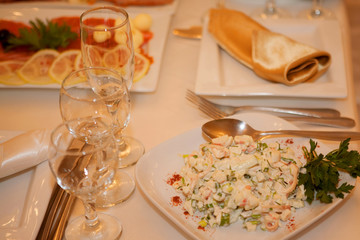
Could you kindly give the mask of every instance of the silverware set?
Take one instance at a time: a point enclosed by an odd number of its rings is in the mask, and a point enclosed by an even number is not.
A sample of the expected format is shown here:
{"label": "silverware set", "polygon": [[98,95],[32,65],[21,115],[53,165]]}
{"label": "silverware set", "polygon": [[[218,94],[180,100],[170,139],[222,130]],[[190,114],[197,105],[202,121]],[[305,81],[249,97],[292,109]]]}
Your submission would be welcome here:
{"label": "silverware set", "polygon": [[294,121],[327,126],[336,127],[350,128],[355,126],[355,121],[352,119],[340,116],[340,112],[334,109],[326,108],[294,108],[282,107],[260,106],[228,106],[224,105],[216,104],[199,95],[195,94],[192,90],[187,90],[186,97],[188,100],[198,107],[198,109],[213,119],[220,119],[231,116],[237,113],[241,112],[252,111],[265,112],[275,114],[279,116],[288,121]]}
{"label": "silverware set", "polygon": [[64,230],[71,212],[71,210],[76,198],[63,190],[58,184],[56,184],[53,191],[41,226],[37,236],[35,240],[45,240],[49,239],[56,240],[63,240]]}

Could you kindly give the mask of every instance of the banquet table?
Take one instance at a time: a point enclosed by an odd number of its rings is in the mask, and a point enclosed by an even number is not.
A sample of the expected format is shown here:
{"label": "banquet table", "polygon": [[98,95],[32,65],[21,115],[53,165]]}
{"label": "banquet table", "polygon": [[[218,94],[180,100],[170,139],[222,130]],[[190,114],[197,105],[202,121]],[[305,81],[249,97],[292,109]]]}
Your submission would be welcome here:
{"label": "banquet table", "polygon": [[[200,126],[210,119],[185,99],[187,89],[194,89],[201,41],[182,38],[172,35],[172,28],[183,28],[201,24],[208,9],[215,6],[216,1],[204,0],[178,0],[177,8],[171,22],[163,55],[157,88],[154,92],[146,93],[131,93],[132,104],[131,121],[125,133],[140,140],[144,145],[147,152],[159,144],[189,130]],[[59,93],[58,89],[39,89],[5,88],[0,90],[0,130],[26,131],[43,128],[52,129],[61,122],[58,104]],[[341,26],[345,59],[347,89],[348,93],[345,98],[299,98],[268,96],[253,97],[238,97],[229,99],[232,104],[243,103],[254,105],[270,105],[296,107],[325,107],[334,108],[340,111],[342,115],[356,120],[356,127],[347,130],[359,131],[359,125],[352,73],[351,48],[346,8],[342,0],[328,0],[323,4],[334,12]],[[122,221],[123,228],[122,239],[188,239],[189,236],[173,223],[149,201],[138,187],[131,197],[126,201],[108,209],[100,209],[116,216]],[[356,187],[348,199],[318,221],[294,237],[294,239],[359,239],[360,235],[359,221],[360,207],[360,191],[358,178]],[[240,9],[246,13],[250,13],[254,9],[263,5],[264,1],[236,0],[228,0],[225,7]],[[311,6],[311,1],[299,0],[278,0],[278,5],[288,10],[295,16],[298,12]],[[312,130],[340,130],[333,128],[306,124],[294,123],[298,128]],[[81,215],[84,211],[81,203],[76,201],[71,218]],[[135,178],[135,166],[124,169]],[[355,142],[352,147],[357,149]],[[219,97],[219,102],[224,99]]]}

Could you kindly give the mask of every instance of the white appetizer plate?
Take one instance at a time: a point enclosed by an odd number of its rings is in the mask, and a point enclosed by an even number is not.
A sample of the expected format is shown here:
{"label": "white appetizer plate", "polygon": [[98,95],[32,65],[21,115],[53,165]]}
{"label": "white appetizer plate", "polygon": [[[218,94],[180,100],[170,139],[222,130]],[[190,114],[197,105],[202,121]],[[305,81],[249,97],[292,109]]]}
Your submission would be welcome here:
{"label": "white appetizer plate", "polygon": [[245,96],[309,97],[314,98],[344,98],[347,96],[346,75],[344,60],[342,35],[339,23],[335,20],[312,21],[297,19],[283,19],[275,20],[267,19],[266,21],[262,20],[257,20],[262,24],[271,30],[275,32],[281,33],[298,41],[309,45],[318,49],[327,51],[331,54],[332,62],[330,67],[327,72],[313,83],[305,83],[294,86],[288,86],[278,83],[274,83],[263,79],[257,76],[253,71],[234,59],[226,52],[219,47],[211,35],[207,30],[207,22],[204,24],[203,35],[200,52],[198,69],[195,88],[195,92],[201,95],[234,97]]}
{"label": "white appetizer plate", "polygon": [[[0,239],[11,239],[16,240],[31,239],[35,239],[40,228],[52,191],[55,181],[52,175],[47,160],[37,166],[5,178],[0,179],[0,234]],[[19,134],[19,132],[7,131],[0,131],[0,142],[6,141],[6,140]]]}
{"label": "white appetizer plate", "polygon": [[[236,239],[286,239],[293,236],[324,216],[332,209],[343,201],[342,199],[337,199],[331,204],[321,204],[316,201],[309,206],[297,210],[295,214],[292,222],[283,224],[283,226],[273,233],[259,230],[255,232],[248,232],[242,228],[241,220],[228,227],[223,227],[212,229],[201,230],[197,228],[199,219],[184,215],[184,211],[183,207],[172,204],[171,199],[174,196],[181,196],[166,182],[175,173],[179,173],[184,164],[182,154],[190,154],[193,150],[197,150],[199,145],[205,142],[201,133],[201,127],[199,127],[173,138],[155,147],[144,155],[137,163],[135,173],[138,186],[145,195],[153,204],[157,208],[167,217],[177,225],[192,238],[197,239],[225,239],[229,240]],[[293,125],[279,118],[269,115],[257,113],[238,114],[234,117],[243,120],[247,122],[257,129],[263,130],[286,129],[296,129]],[[301,146],[309,147],[309,139],[301,138],[291,138],[294,141],[293,148],[298,156],[302,154]],[[324,144],[320,142],[320,148],[316,149],[318,153],[324,152],[325,153],[329,152],[330,148]],[[341,178],[354,186],[356,180],[346,175]],[[290,138],[274,138],[268,141],[278,141],[283,142]]]}
{"label": "white appetizer plate", "polygon": [[[153,62],[150,67],[149,71],[145,77],[133,84],[131,91],[136,92],[152,92],[156,90],[158,81],[164,47],[166,42],[169,27],[172,15],[176,8],[176,0],[173,5],[161,7],[144,7],[140,8],[132,7],[127,10],[131,18],[132,18],[141,13],[147,13],[151,16],[153,21],[151,29],[153,33],[153,38],[150,40],[148,48],[148,54],[153,57]],[[94,5],[74,5],[63,3],[58,3],[43,3],[29,4],[25,3],[19,4],[0,4],[0,19],[19,21],[28,24],[30,20],[34,20],[37,18],[44,20],[64,16],[80,16],[82,12],[83,12],[90,7],[94,7]],[[60,88],[60,84],[36,85],[28,84],[17,86],[15,86],[0,84],[0,88],[53,88],[55,89]]]}

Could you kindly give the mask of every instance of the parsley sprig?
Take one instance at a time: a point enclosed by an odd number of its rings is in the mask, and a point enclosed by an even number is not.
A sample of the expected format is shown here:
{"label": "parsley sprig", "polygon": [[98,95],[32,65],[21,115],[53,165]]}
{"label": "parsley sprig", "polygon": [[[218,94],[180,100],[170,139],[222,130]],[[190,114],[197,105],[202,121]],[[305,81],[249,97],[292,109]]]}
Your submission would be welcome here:
{"label": "parsley sprig", "polygon": [[306,169],[306,173],[300,173],[298,179],[298,185],[304,185],[305,193],[307,200],[310,204],[316,199],[323,203],[331,203],[333,199],[333,195],[338,198],[344,198],[344,193],[348,193],[355,187],[345,182],[339,186],[340,176],[339,171],[347,172],[353,177],[355,178],[360,175],[360,156],[359,152],[352,150],[348,151],[350,138],[340,143],[339,148],[330,152],[325,156],[322,154],[318,155],[315,150],[317,146],[317,143],[310,139],[310,150],[303,146],[303,151],[308,163],[304,166]]}
{"label": "parsley sprig", "polygon": [[25,46],[32,50],[38,50],[48,48],[56,49],[59,47],[65,47],[69,44],[71,40],[74,40],[78,37],[76,33],[72,32],[70,26],[66,24],[59,25],[59,24],[48,21],[44,22],[39,19],[34,20],[36,21],[30,21],[31,28],[23,28],[19,29],[19,37],[15,36],[11,36],[8,40],[8,45],[6,50],[21,46]]}

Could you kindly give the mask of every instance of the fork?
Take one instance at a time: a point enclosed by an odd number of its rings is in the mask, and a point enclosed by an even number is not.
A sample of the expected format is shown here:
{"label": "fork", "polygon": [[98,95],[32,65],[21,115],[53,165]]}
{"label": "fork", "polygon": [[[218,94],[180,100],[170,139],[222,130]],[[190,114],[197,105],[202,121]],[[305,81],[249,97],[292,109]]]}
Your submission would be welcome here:
{"label": "fork", "polygon": [[240,106],[238,107],[222,105],[213,103],[206,99],[201,96],[197,95],[191,90],[187,90],[186,98],[191,102],[197,106],[201,111],[210,117],[214,119],[219,119],[233,115],[238,112],[247,111],[258,111],[282,114],[286,114],[289,116],[283,116],[284,120],[292,121],[309,122],[313,124],[317,124],[335,127],[354,127],[356,122],[352,119],[343,117],[340,117],[340,112],[334,109],[324,108],[291,108],[259,106]]}
{"label": "fork", "polygon": [[334,117],[340,117],[340,112],[334,109],[324,108],[291,108],[279,107],[257,106],[239,106],[237,107],[217,104],[213,103],[201,96],[197,95],[191,90],[187,90],[187,96],[186,94],[187,99],[197,105],[203,109],[207,111],[215,117],[218,118],[222,118],[233,115],[238,112],[252,110],[268,112],[277,113],[289,114],[302,116],[315,117],[325,117],[329,118]]}

